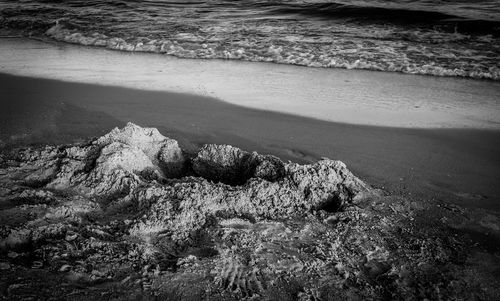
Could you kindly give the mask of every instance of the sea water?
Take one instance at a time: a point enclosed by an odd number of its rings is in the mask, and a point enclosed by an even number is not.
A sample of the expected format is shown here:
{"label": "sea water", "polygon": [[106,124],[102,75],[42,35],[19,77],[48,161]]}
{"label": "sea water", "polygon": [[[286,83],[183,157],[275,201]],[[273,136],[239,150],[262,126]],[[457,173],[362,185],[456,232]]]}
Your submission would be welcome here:
{"label": "sea water", "polygon": [[340,0],[333,1],[315,0],[276,0],[270,1],[248,0],[174,0],[113,0],[109,1],[91,0],[0,0],[0,27],[3,32],[18,32],[25,36],[46,37],[60,41],[126,51],[154,52],[183,58],[228,59],[269,62],[317,67],[333,67],[390,71],[418,74],[467,77],[500,80],[500,2],[496,0]]}

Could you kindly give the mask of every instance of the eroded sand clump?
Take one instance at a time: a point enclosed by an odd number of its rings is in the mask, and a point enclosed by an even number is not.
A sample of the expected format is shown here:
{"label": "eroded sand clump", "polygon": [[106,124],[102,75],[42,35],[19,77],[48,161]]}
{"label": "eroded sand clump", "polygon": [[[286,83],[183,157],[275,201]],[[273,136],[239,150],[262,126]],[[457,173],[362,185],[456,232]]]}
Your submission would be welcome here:
{"label": "eroded sand clump", "polygon": [[[475,253],[464,257],[467,242],[449,235],[473,219],[432,207],[432,214],[447,214],[447,223],[421,227],[430,210],[428,205],[393,197],[383,197],[351,173],[342,162],[325,159],[310,165],[286,163],[273,156],[247,152],[231,146],[206,144],[197,154],[185,154],[175,140],[164,137],[156,129],[142,128],[130,123],[122,129],[114,129],[108,134],[83,145],[48,147],[6,154],[0,156],[0,267],[4,273],[0,293],[7,298],[21,298],[32,295],[84,299],[165,298],[175,300],[221,299],[312,300],[387,298],[405,299],[475,297],[488,299],[498,295],[493,274],[479,271],[479,267],[466,263],[480,258],[498,265],[498,258]],[[488,225],[495,224],[497,216],[489,214]],[[478,223],[479,229],[486,231],[484,224]],[[499,231],[489,227],[495,236]]]}

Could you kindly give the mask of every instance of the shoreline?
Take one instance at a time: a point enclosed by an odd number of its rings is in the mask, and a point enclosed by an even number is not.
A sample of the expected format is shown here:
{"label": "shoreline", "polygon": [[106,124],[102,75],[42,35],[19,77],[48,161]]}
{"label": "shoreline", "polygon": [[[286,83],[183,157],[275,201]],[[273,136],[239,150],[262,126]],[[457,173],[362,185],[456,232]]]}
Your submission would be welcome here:
{"label": "shoreline", "polygon": [[480,129],[417,129],[382,127],[336,123],[281,113],[247,108],[230,104],[213,98],[179,93],[141,90],[120,87],[68,82],[0,74],[0,87],[6,96],[2,98],[1,138],[5,142],[13,137],[18,146],[31,143],[46,144],[72,143],[93,136],[99,136],[117,126],[122,126],[129,121],[145,126],[156,127],[164,135],[178,140],[182,147],[189,150],[196,150],[204,143],[229,144],[248,151],[256,151],[262,154],[273,154],[283,159],[301,163],[312,162],[322,157],[343,161],[358,176],[374,186],[399,195],[456,203],[464,206],[498,210],[500,171],[500,131]]}
{"label": "shoreline", "polygon": [[416,76],[444,78],[462,80],[482,81],[485,82],[499,83],[500,80],[491,78],[475,77],[457,75],[435,74],[408,73],[401,71],[391,71],[372,69],[336,67],[332,67],[310,66],[298,64],[269,61],[256,61],[241,59],[235,59],[231,58],[227,59],[223,58],[191,58],[158,52],[154,52],[145,50],[130,50],[109,48],[105,46],[87,45],[77,43],[69,41],[61,41],[45,36],[27,36],[22,33],[9,35],[2,35],[2,29],[0,29],[0,39],[15,39],[33,41],[55,45],[70,45],[76,47],[80,47],[98,50],[99,51],[110,51],[120,53],[128,53],[142,55],[142,54],[166,57],[170,59],[189,60],[210,61],[227,62],[227,61],[236,62],[278,65],[291,66],[291,67],[333,70],[355,71],[381,73],[392,73],[407,76]]}
{"label": "shoreline", "polygon": [[0,46],[0,72],[18,75],[106,85],[113,85],[148,90],[178,92],[214,97],[226,102],[245,107],[285,113],[323,120],[342,123],[411,128],[479,128],[500,129],[500,82],[403,74],[399,73],[341,69],[309,68],[298,66],[238,61],[183,59],[159,54],[126,52],[55,42],[44,42],[37,40],[14,38]]}

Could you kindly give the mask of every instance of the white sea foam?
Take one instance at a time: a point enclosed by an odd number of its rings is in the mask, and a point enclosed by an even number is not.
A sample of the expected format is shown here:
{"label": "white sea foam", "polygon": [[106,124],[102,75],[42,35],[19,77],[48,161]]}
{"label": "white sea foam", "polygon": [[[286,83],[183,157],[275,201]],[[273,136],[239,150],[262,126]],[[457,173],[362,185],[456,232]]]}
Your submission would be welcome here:
{"label": "white sea foam", "polygon": [[[263,43],[243,40],[230,44],[225,43],[206,41],[189,33],[179,33],[171,39],[158,39],[150,40],[144,37],[140,40],[127,41],[119,37],[112,37],[98,32],[84,33],[69,29],[60,24],[56,24],[46,31],[46,35],[59,41],[91,46],[97,46],[115,50],[162,53],[182,58],[229,59],[297,65],[313,67],[319,67],[376,70],[439,76],[456,76],[500,80],[500,67],[492,55],[484,54],[479,51],[458,49],[452,50],[442,47],[417,44],[411,45],[401,44],[400,40],[392,41],[383,40],[371,41],[367,38],[345,39],[338,38],[328,41],[323,37],[318,41],[307,43],[307,38],[287,37],[285,41],[273,41],[281,44]],[[441,42],[458,41],[467,37],[457,34],[452,38],[447,35]],[[296,39],[300,39],[302,43],[295,43]],[[419,39],[426,39],[424,33]],[[438,39],[434,33],[433,40]]]}

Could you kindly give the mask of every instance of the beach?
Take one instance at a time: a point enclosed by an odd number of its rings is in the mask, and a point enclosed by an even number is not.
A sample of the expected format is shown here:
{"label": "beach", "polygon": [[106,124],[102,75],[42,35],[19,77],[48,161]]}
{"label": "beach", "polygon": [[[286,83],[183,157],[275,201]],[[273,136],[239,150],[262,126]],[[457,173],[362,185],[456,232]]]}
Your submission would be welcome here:
{"label": "beach", "polygon": [[417,0],[293,0],[119,1],[0,0],[0,300],[219,300],[223,301],[432,300],[500,300],[500,6],[489,0],[465,1]]}
{"label": "beach", "polygon": [[244,61],[184,59],[153,53],[127,52],[27,38],[4,38],[0,39],[0,280],[0,298],[15,300],[37,299],[108,300],[395,300],[499,300],[500,242],[500,157],[500,83],[496,81],[372,71],[319,68]]}
{"label": "beach", "polygon": [[311,162],[323,157],[341,160],[356,174],[374,186],[393,193],[446,201],[472,207],[498,209],[500,157],[499,105],[500,84],[496,82],[449,78],[441,78],[355,70],[321,69],[261,63],[208,60],[185,60],[152,54],[126,53],[57,43],[18,39],[3,39],[0,45],[2,128],[0,140],[5,144],[24,144],[71,143],[102,134],[129,121],[145,126],[157,127],[164,135],[178,140],[184,148],[194,151],[205,143],[229,144],[251,151],[273,154],[283,159],[298,162]]}

